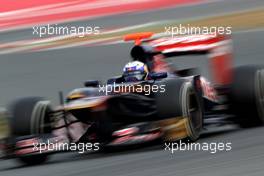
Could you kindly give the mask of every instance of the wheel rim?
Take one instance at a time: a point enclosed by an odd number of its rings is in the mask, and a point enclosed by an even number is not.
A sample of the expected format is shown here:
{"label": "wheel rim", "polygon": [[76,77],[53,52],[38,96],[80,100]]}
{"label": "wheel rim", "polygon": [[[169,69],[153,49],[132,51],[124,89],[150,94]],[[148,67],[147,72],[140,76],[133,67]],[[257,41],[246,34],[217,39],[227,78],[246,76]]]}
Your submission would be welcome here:
{"label": "wheel rim", "polygon": [[35,106],[32,113],[31,118],[31,134],[41,134],[45,132],[44,127],[45,129],[46,120],[48,119],[45,119],[47,114],[46,114],[48,110],[50,102],[48,101],[39,101]]}
{"label": "wheel rim", "polygon": [[264,69],[260,70],[258,70],[256,74],[256,92],[255,90],[256,94],[256,98],[257,102],[256,103],[259,115],[260,120],[263,122],[264,122]]}
{"label": "wheel rim", "polygon": [[186,84],[187,87],[186,87],[184,92],[183,92],[185,96],[182,96],[183,100],[182,99],[183,111],[184,116],[188,118],[188,126],[189,136],[191,140],[196,140],[200,135],[201,130],[202,126],[202,114],[201,107],[199,103],[198,98],[193,89],[192,88],[190,83]]}

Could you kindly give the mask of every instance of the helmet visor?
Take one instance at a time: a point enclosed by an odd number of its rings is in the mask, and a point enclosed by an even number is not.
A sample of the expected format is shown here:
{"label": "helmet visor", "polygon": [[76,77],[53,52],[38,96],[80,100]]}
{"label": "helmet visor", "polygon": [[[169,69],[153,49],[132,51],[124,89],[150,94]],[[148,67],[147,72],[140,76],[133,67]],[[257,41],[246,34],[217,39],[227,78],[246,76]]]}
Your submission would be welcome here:
{"label": "helmet visor", "polygon": [[144,80],[144,79],[146,75],[146,74],[140,71],[134,71],[132,72],[125,72],[123,76],[126,82],[131,82],[140,81]]}

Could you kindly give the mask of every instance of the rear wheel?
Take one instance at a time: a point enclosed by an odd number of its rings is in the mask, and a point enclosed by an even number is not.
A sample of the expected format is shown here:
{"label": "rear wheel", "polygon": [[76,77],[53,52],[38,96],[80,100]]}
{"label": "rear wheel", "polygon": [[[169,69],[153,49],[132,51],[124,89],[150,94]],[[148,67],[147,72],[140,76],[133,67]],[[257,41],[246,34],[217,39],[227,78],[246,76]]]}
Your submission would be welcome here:
{"label": "rear wheel", "polygon": [[259,126],[264,124],[264,67],[258,66],[242,66],[235,68],[234,75],[234,80],[231,86],[231,94],[230,94],[232,106],[233,111],[237,117],[235,120],[241,127],[252,127]]}
{"label": "rear wheel", "polygon": [[46,160],[47,162],[47,154],[37,154],[39,155],[24,156],[19,157],[19,160],[23,163],[27,164],[28,165],[36,165],[44,163]]}

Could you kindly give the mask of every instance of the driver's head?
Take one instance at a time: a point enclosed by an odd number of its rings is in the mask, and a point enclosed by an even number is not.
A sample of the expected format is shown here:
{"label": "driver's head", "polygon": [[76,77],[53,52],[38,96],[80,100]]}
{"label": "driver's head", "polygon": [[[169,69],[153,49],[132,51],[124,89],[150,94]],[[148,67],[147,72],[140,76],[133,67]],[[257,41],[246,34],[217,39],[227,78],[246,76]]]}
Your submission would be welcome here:
{"label": "driver's head", "polygon": [[148,74],[148,70],[146,65],[143,63],[139,61],[134,61],[126,64],[123,69],[123,77],[126,82],[134,82],[141,81],[145,80]]}

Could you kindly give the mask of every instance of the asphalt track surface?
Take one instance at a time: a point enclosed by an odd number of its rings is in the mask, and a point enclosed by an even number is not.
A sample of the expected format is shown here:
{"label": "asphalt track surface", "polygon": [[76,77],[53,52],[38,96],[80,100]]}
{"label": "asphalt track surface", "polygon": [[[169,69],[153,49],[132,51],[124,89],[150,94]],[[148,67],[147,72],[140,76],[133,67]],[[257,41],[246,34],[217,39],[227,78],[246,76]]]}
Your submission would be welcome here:
{"label": "asphalt track surface", "polygon": [[[205,135],[198,142],[232,142],[232,150],[228,152],[223,151],[212,154],[206,151],[179,151],[173,154],[164,150],[164,145],[160,145],[136,150],[113,153],[101,154],[87,154],[83,155],[75,153],[66,153],[53,155],[50,161],[43,165],[30,167],[23,167],[12,160],[8,160],[0,161],[0,175],[3,176],[9,175],[14,176],[27,176],[36,175],[40,176],[53,175],[59,176],[86,175],[92,176],[107,175],[123,176],[140,175],[176,175],[227,176],[231,175],[248,176],[260,176],[264,174],[264,155],[263,151],[264,145],[264,128],[259,128],[243,130],[234,127],[226,128],[214,133]],[[1,94],[0,104],[3,105],[7,102],[17,97],[32,95],[39,95],[47,97],[57,103],[58,101],[57,91],[62,89],[65,93],[76,87],[81,87],[84,80],[89,79],[104,79],[121,73],[122,67],[129,59],[129,50],[132,44],[116,44],[116,45],[93,47],[88,48],[82,47],[50,51],[31,53],[17,53],[5,55],[0,55],[0,72]],[[253,64],[264,64],[263,51],[264,31],[255,31],[236,33],[233,35],[234,43],[234,65]],[[181,58],[174,63],[179,67],[190,67],[197,66],[201,68],[203,75],[208,76],[208,72],[206,68],[207,63],[206,59],[198,58]],[[149,17],[156,13],[150,12],[142,15]],[[191,13],[200,13],[194,9],[201,7],[194,6]],[[167,12],[162,12],[165,19]]]}

